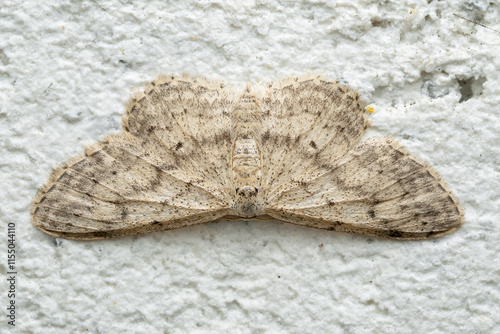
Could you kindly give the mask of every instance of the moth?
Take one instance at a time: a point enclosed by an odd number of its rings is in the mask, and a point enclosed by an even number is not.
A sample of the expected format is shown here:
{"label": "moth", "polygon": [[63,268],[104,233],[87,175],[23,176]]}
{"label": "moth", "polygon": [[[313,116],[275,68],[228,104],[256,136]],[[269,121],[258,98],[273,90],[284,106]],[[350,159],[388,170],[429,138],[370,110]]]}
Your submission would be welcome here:
{"label": "moth", "polygon": [[87,147],[85,153],[53,171],[48,182],[38,193],[31,206],[32,222],[36,227],[55,237],[82,240],[106,239],[179,228],[221,219],[276,219],[284,222],[328,230],[401,240],[417,240],[438,237],[456,230],[463,224],[463,211],[456,198],[432,168],[412,155],[392,138],[374,137],[359,141],[369,125],[364,107],[357,92],[321,76],[291,78],[252,89],[248,84],[241,94],[219,82],[185,76],[161,76],[130,101],[123,119],[123,132],[107,136],[97,144]]}

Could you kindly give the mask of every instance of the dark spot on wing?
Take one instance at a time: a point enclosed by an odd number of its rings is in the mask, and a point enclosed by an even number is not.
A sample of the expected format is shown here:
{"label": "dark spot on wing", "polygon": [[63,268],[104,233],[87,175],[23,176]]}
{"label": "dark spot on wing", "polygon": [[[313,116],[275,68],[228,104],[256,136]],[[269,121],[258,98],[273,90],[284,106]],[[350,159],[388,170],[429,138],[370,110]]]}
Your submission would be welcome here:
{"label": "dark spot on wing", "polygon": [[231,140],[231,132],[227,129],[223,131],[215,134],[214,139],[213,141],[211,140],[207,140],[207,142],[214,142],[218,145],[222,144],[225,142],[230,142]]}
{"label": "dark spot on wing", "polygon": [[389,237],[393,237],[395,238],[402,237],[403,233],[400,231],[395,230],[391,230],[390,232],[389,230]]}
{"label": "dark spot on wing", "polygon": [[38,203],[39,204],[43,203],[46,199],[46,196],[45,195],[43,196],[42,197]]}
{"label": "dark spot on wing", "polygon": [[174,170],[178,168],[174,165],[170,164],[166,164],[161,166],[160,165],[160,169],[166,171]]}
{"label": "dark spot on wing", "polygon": [[124,206],[121,207],[121,212],[120,214],[122,219],[125,220],[128,215],[128,211],[126,207]]}
{"label": "dark spot on wing", "polygon": [[265,142],[268,140],[269,140],[270,136],[270,130],[266,130],[262,135],[262,141]]}
{"label": "dark spot on wing", "polygon": [[[320,165],[321,170],[322,169],[331,170],[335,168],[332,164],[331,164],[324,163]],[[339,179],[336,180],[340,181]]]}

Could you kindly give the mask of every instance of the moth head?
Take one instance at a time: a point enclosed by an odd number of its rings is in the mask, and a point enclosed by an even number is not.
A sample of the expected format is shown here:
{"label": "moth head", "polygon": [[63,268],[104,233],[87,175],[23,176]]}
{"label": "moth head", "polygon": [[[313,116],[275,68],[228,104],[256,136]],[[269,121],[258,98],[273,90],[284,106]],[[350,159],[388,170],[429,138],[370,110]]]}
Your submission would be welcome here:
{"label": "moth head", "polygon": [[236,188],[236,194],[239,196],[246,198],[256,197],[258,193],[258,189],[255,187],[249,186],[247,185],[240,188]]}

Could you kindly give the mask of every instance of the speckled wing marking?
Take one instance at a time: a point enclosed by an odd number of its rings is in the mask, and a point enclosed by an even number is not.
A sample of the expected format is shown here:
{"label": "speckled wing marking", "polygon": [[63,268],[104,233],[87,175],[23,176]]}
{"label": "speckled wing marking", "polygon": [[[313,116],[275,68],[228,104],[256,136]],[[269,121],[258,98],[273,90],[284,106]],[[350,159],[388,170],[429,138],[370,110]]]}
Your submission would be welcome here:
{"label": "speckled wing marking", "polygon": [[87,240],[118,237],[182,227],[216,220],[225,215],[232,206],[230,171],[231,153],[230,112],[234,103],[233,98],[223,90],[220,83],[209,83],[201,79],[162,77],[149,86],[144,94],[139,94],[131,103],[123,121],[125,131],[118,135],[110,136],[93,147],[87,148],[84,156],[76,158],[53,172],[47,185],[40,190],[32,205],[32,219],[35,226],[52,235],[65,238]]}
{"label": "speckled wing marking", "polygon": [[457,201],[436,173],[427,165],[414,158],[402,147],[391,139],[375,137],[365,141],[348,153],[326,173],[314,179],[297,185],[279,194],[266,209],[266,213],[278,219],[296,224],[331,230],[381,237],[405,240],[417,240],[440,236],[454,231],[463,224],[463,213]]}
{"label": "speckled wing marking", "polygon": [[344,156],[360,138],[368,125],[363,107],[356,92],[320,77],[305,77],[297,79],[289,79],[269,85],[267,90],[259,95],[259,103],[263,112],[262,151],[262,186],[268,201],[273,201],[273,197],[290,187],[314,178],[328,171],[334,163]]}
{"label": "speckled wing marking", "polygon": [[141,144],[149,151],[154,152],[164,166],[173,170],[174,174],[179,173],[188,174],[192,183],[216,193],[221,199],[232,200],[233,194],[232,189],[231,154],[233,139],[231,129],[231,113],[235,105],[237,96],[230,91],[224,89],[221,82],[208,82],[201,78],[194,78],[186,77],[161,77],[151,84],[143,94],[139,94],[132,102],[123,120],[123,128],[141,140]]}

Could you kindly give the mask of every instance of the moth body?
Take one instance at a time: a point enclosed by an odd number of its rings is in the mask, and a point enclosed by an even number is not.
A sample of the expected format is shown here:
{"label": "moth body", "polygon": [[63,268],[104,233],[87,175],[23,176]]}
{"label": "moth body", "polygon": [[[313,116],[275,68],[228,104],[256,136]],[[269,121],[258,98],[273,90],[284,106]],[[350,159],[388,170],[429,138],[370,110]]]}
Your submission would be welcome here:
{"label": "moth body", "polygon": [[233,112],[232,125],[234,133],[237,134],[233,145],[232,156],[233,188],[236,198],[234,207],[229,214],[246,218],[250,218],[265,214],[264,213],[263,197],[259,193],[261,186],[261,151],[258,144],[259,133],[260,129],[259,124],[260,123],[261,111],[256,101],[255,96],[251,93],[248,85],[246,90],[241,96]]}

